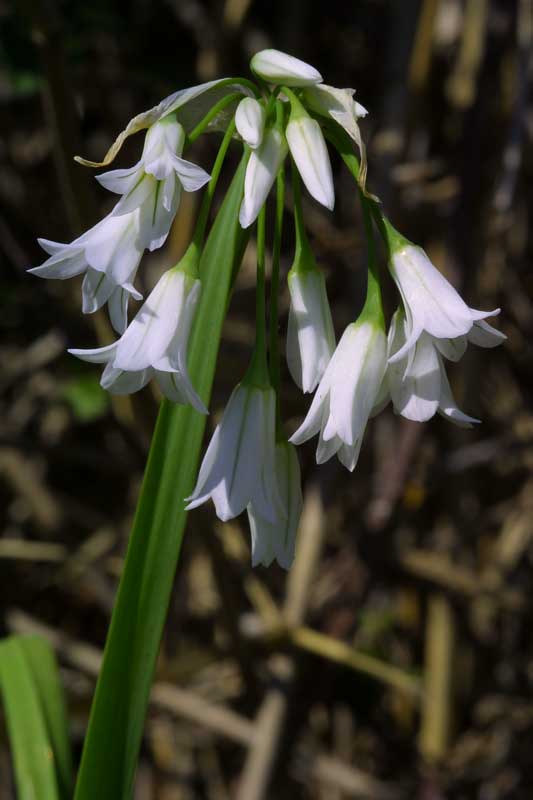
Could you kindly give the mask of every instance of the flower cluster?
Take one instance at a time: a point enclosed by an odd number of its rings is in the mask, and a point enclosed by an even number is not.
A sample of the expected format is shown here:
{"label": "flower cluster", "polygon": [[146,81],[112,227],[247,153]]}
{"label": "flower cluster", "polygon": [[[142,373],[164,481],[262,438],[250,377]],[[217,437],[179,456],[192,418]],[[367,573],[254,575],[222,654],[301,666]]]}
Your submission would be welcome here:
{"label": "flower cluster", "polygon": [[[112,326],[120,337],[112,344],[94,349],[69,351],[83,360],[104,364],[101,386],[117,394],[136,392],[153,379],[168,400],[208,413],[188,371],[188,342],[203,288],[198,266],[209,208],[219,170],[213,169],[213,182],[206,193],[192,244],[182,260],[162,276],[130,321],[129,300],[143,300],[134,282],[144,252],[164,245],[178,208],[182,191],[196,192],[212,179],[203,168],[183,158],[183,153],[204,130],[226,131],[216,164],[222,161],[231,138],[241,141],[247,161],[238,221],[244,230],[258,220],[257,336],[249,368],[231,396],[205,454],[192,495],[186,501],[190,510],[212,499],[219,519],[228,520],[247,510],[251,531],[253,564],[268,565],[274,560],[287,569],[292,562],[302,501],[296,446],[318,435],[317,464],[335,456],[351,471],[356,467],[367,422],[391,401],[395,413],[421,423],[437,413],[466,428],[479,421],[458,410],[446,375],[445,360],[458,361],[470,343],[490,349],[506,338],[485,320],[499,312],[472,310],[423,252],[394,229],[366,188],[366,154],[358,123],[368,112],[354,99],[354,90],[326,86],[316,68],[277,50],[265,50],[252,57],[251,68],[260,85],[245,79],[222,79],[175,93],[128,123],[101,163],[77,160],[93,167],[109,166],[127,137],[145,128],[146,133],[140,161],[130,168],[112,170],[96,176],[100,184],[120,198],[103,220],[68,245],[39,239],[49,258],[30,272],[42,277],[64,279],[83,274],[82,311],[90,314],[107,303]],[[366,299],[359,316],[348,325],[336,345],[324,274],[316,262],[306,235],[301,199],[301,182],[315,201],[332,211],[336,197],[327,141],[338,148],[356,178],[368,243],[368,277]],[[296,255],[287,277],[290,300],[286,357],[291,377],[304,393],[315,393],[304,421],[287,441],[280,418],[277,347],[267,348],[264,302],[265,203],[277,179],[278,213],[283,214],[284,162],[292,163]],[[373,236],[375,228],[381,235],[389,252],[389,270],[401,300],[386,332]],[[270,318],[275,340],[277,333],[277,299],[272,300]],[[272,265],[273,286],[279,285],[279,252]]]}

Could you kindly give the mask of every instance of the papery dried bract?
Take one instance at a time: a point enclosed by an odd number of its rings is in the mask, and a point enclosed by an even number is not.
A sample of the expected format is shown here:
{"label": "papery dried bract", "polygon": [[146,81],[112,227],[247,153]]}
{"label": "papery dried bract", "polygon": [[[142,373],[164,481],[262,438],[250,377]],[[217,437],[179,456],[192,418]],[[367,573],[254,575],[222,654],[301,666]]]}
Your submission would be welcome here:
{"label": "papery dried bract", "polygon": [[[237,83],[225,84],[226,79],[217,79],[202,84],[177,91],[161,101],[158,105],[135,116],[118,136],[107,152],[102,161],[93,161],[76,155],[75,160],[82,165],[95,168],[108,166],[113,161],[128,137],[140,131],[148,128],[170,114],[177,111],[179,120],[187,133],[204,117],[213,105],[225,96],[241,91],[246,96],[250,90]],[[216,119],[209,128],[216,129]]]}

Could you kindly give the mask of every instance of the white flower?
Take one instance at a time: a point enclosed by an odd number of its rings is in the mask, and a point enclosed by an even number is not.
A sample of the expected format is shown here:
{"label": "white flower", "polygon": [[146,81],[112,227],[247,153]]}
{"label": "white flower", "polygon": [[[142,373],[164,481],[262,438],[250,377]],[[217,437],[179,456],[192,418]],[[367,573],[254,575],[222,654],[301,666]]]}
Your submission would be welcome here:
{"label": "white flower", "polygon": [[[465,336],[454,340],[436,339],[424,331],[409,351],[399,360],[390,359],[385,381],[392,400],[395,413],[400,414],[410,420],[421,422],[430,419],[437,412],[452,422],[462,427],[468,427],[480,421],[463,413],[457,406],[450,387],[443,360],[443,355],[456,362],[463,354],[468,341],[483,347],[494,347],[501,343],[505,336],[482,320],[474,323],[469,333]],[[394,314],[389,332],[388,343],[389,356],[403,349],[408,333],[408,325],[404,314],[400,309]]]}
{"label": "white flower", "polygon": [[324,116],[329,116],[343,128],[357,145],[359,149],[361,157],[360,173],[359,178],[363,186],[365,182],[367,169],[366,151],[357,120],[366,116],[368,112],[364,107],[353,99],[354,89],[340,89],[322,84],[304,89],[303,95],[308,106],[315,112]]}
{"label": "white flower", "polygon": [[313,392],[322,377],[335,349],[335,338],[330,308],[327,297],[324,275],[318,268],[310,269],[291,270],[288,275],[288,283],[291,299],[288,322],[287,341],[287,362],[292,378],[304,393]]}
{"label": "white flower", "polygon": [[187,367],[187,354],[189,334],[201,292],[201,282],[174,267],[162,276],[120,339],[109,346],[88,350],[70,349],[70,353],[86,361],[106,364],[101,381],[102,387],[115,394],[131,393],[140,389],[154,376],[165,397],[177,403],[190,404],[201,413],[208,413],[204,405],[191,384]]}
{"label": "white flower", "polygon": [[130,295],[137,299],[143,298],[132,285],[144,250],[140,239],[139,212],[135,210],[118,218],[110,214],[71,243],[65,244],[39,239],[39,244],[51,256],[41,265],[28,271],[41,277],[64,280],[86,272],[82,288],[84,313],[92,313],[108,302],[112,325],[119,334],[124,332],[127,321],[127,303]]}
{"label": "white flower", "polygon": [[250,503],[247,508],[252,542],[252,566],[262,565],[269,566],[275,558],[284,569],[289,569],[294,559],[295,540],[303,504],[299,463],[295,448],[286,441],[276,443],[275,454],[275,471],[284,512],[284,516],[275,523],[270,522],[257,513],[254,503]]}
{"label": "white flower", "polygon": [[283,133],[276,128],[270,128],[265,133],[261,144],[257,149],[252,151],[249,158],[246,170],[244,186],[244,196],[241,204],[239,216],[240,225],[244,228],[249,227],[256,219],[266,200],[281,165],[287,153],[287,145]]}
{"label": "white flower", "polygon": [[381,401],[380,390],[386,367],[386,338],[382,326],[370,319],[361,319],[351,324],[346,329],[321,380],[305,420],[289,440],[295,444],[301,444],[319,433],[319,439],[316,456],[317,463],[323,463],[337,453],[339,459],[351,472],[355,468],[368,418]]}
{"label": "white flower", "polygon": [[264,388],[242,383],[234,389],[220,423],[215,430],[203,460],[193,494],[188,499],[187,510],[195,508],[211,498],[215,505],[217,515],[221,520],[226,521],[240,514],[251,503],[256,514],[274,524],[283,516],[283,508],[277,484],[275,469],[275,428],[276,398],[274,390],[270,387]]}
{"label": "white flower", "polygon": [[252,149],[256,149],[261,143],[263,136],[265,124],[265,111],[263,106],[254,98],[245,98],[239,102],[235,115],[236,129],[242,138]]}
{"label": "white flower", "polygon": [[141,158],[137,164],[131,168],[114,170],[96,176],[98,181],[109,190],[123,196],[112,212],[116,217],[140,208],[140,219],[141,239],[150,250],[158,249],[166,239],[178,208],[182,188],[189,192],[198,190],[210,180],[209,174],[196,165],[181,158],[185,139],[185,131],[173,114],[163,118],[148,129]]}
{"label": "white flower", "polygon": [[314,67],[294,57],[275,49],[266,49],[254,55],[250,63],[251,70],[269,83],[280,84],[293,87],[313,85],[322,82],[322,76]]}
{"label": "white flower", "polygon": [[291,98],[292,110],[286,130],[286,136],[290,151],[307,190],[320,203],[332,211],[335,202],[333,180],[330,160],[326,144],[319,124],[307,114],[299,102],[295,103]]}
{"label": "white flower", "polygon": [[436,339],[453,339],[468,334],[475,322],[499,313],[499,309],[490,312],[478,311],[467,306],[458,293],[440,272],[436,269],[422,249],[414,245],[406,243],[393,251],[390,269],[402,297],[406,315],[406,342],[390,359],[398,362],[413,346],[424,330]]}

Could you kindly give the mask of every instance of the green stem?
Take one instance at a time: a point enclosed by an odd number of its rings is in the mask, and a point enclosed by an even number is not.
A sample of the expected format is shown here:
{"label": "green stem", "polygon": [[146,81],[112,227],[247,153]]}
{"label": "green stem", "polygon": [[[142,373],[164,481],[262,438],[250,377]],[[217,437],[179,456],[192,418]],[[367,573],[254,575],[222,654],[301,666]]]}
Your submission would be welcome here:
{"label": "green stem", "polygon": [[245,97],[240,93],[236,92],[226,96],[216,103],[202,119],[190,133],[187,137],[186,144],[189,145],[195,142],[204,132],[212,120],[225,108],[236,100]]}
{"label": "green stem", "polygon": [[276,178],[276,210],[271,273],[270,308],[269,329],[269,359],[271,382],[278,397],[279,406],[280,374],[280,361],[278,328],[279,314],[279,286],[281,245],[285,191],[285,172],[283,164]]}
{"label": "green stem", "polygon": [[367,244],[368,271],[367,280],[367,290],[365,302],[363,309],[361,313],[361,317],[371,316],[373,318],[379,320],[383,326],[384,320],[381,291],[378,269],[375,238],[371,210],[371,202],[360,189],[359,191],[365,232]]}
{"label": "green stem", "polygon": [[305,264],[314,263],[312,252],[307,236],[303,216],[301,193],[301,180],[295,164],[293,160],[291,164],[292,174],[292,181],[294,212],[296,242],[294,264],[305,268]]}
{"label": "green stem", "polygon": [[208,219],[212,201],[227,151],[235,130],[235,122],[233,119],[229,124],[222,141],[211,173],[211,179],[208,184],[203,198],[195,228],[190,245],[188,250],[199,258],[203,244]]}
{"label": "green stem", "polygon": [[270,386],[266,348],[266,324],[265,301],[265,240],[266,210],[264,205],[259,214],[257,224],[257,267],[256,290],[256,336],[254,350],[251,361],[243,382],[256,386],[265,387]]}
{"label": "green stem", "polygon": [[283,93],[286,95],[290,102],[291,108],[291,115],[293,114],[296,116],[308,116],[308,115],[301,102],[297,96],[292,90],[285,86],[283,86],[282,89]]}
{"label": "green stem", "polygon": [[[368,254],[368,277],[366,298],[361,317],[369,315],[383,322],[383,313],[380,283],[378,271],[375,239],[372,218],[374,218],[388,249],[390,249],[391,240],[389,230],[394,230],[382,212],[379,203],[366,196],[358,184],[358,191],[361,204]],[[326,137],[336,148],[357,183],[359,178],[360,168],[359,160],[353,151],[353,143],[346,133],[338,125],[328,124],[325,130]]]}

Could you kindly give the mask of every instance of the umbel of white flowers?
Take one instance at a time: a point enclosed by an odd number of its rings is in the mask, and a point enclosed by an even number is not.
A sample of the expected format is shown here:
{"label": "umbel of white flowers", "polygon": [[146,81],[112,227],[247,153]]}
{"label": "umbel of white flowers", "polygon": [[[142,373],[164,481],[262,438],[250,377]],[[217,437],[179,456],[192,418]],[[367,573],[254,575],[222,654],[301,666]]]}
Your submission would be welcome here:
{"label": "umbel of white flowers", "polygon": [[[189,336],[203,292],[198,266],[214,184],[205,195],[191,247],[177,265],[163,273],[144,302],[130,317],[129,302],[144,299],[135,284],[144,252],[159,249],[168,237],[183,192],[197,192],[211,180],[208,172],[183,155],[202,132],[225,132],[217,162],[223,162],[230,136],[242,144],[247,160],[239,217],[242,229],[255,223],[287,159],[292,165],[296,255],[287,277],[290,299],[286,351],[287,365],[294,382],[305,393],[315,393],[305,419],[288,442],[284,434],[273,375],[278,374],[275,352],[260,351],[258,336],[250,369],[232,394],[206,452],[187,509],[193,509],[211,499],[222,521],[247,511],[252,539],[252,563],[268,566],[274,559],[284,568],[291,566],[302,503],[300,472],[295,445],[318,435],[316,459],[319,464],[335,455],[351,471],[356,466],[368,420],[392,401],[394,412],[414,421],[426,421],[437,413],[465,428],[479,421],[458,409],[446,373],[445,362],[460,360],[469,343],[490,349],[506,338],[485,320],[500,311],[483,312],[470,308],[422,250],[397,233],[365,187],[367,163],[359,122],[368,112],[354,97],[354,90],[326,85],[316,68],[279,50],[268,49],[254,55],[250,66],[260,85],[246,79],[221,79],[178,91],[130,121],[101,162],[76,159],[88,167],[109,167],[130,135],[146,131],[140,159],[134,166],[99,173],[98,183],[119,197],[99,222],[68,244],[38,239],[48,258],[31,272],[41,277],[62,280],[82,275],[82,311],[91,314],[106,305],[118,340],[102,347],[70,350],[77,358],[104,365],[100,384],[111,393],[134,393],[153,379],[169,401],[192,406],[200,414],[208,411],[194,384],[187,362]],[[334,180],[326,141],[339,148],[347,163],[360,162],[354,176],[368,224],[365,229],[369,248],[368,294],[361,315],[346,327],[337,346],[323,271],[315,260],[305,230],[300,181],[314,200],[330,211],[335,205]],[[387,335],[373,245],[372,216],[389,250],[389,269],[401,302],[391,321]],[[277,335],[277,312],[270,315]],[[258,277],[258,298],[264,288]],[[220,166],[213,170],[215,184]]]}

